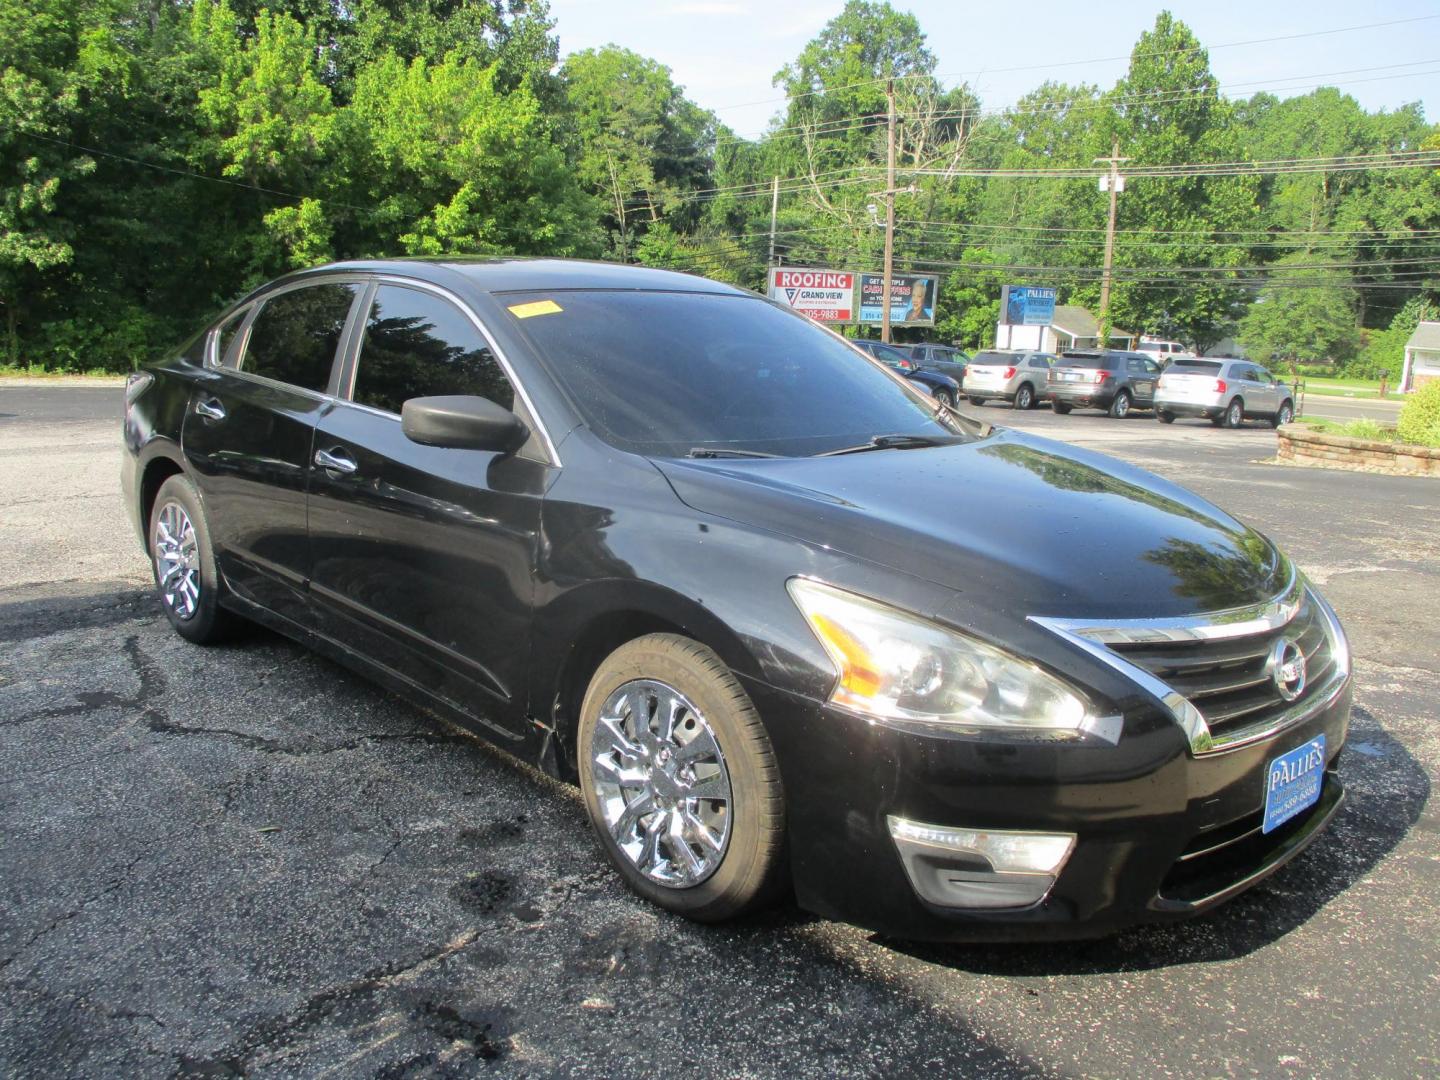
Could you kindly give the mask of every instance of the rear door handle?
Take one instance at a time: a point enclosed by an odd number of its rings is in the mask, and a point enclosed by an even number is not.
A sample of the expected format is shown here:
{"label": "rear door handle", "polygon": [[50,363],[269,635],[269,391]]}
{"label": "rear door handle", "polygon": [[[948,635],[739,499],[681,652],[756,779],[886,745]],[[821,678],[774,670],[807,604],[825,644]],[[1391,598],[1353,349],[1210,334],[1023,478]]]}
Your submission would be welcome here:
{"label": "rear door handle", "polygon": [[353,474],[358,467],[356,462],[342,449],[337,447],[333,450],[317,450],[314,457],[315,464],[325,469],[346,474]]}
{"label": "rear door handle", "polygon": [[215,420],[225,419],[226,411],[222,403],[217,398],[205,398],[196,402],[194,410],[198,415]]}

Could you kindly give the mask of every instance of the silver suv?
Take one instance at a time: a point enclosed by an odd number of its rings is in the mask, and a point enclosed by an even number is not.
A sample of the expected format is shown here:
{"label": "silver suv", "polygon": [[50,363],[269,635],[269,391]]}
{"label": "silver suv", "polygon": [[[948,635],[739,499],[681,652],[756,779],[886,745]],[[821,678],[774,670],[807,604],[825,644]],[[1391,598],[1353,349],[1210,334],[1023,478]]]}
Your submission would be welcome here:
{"label": "silver suv", "polygon": [[1043,398],[1047,376],[1055,356],[1041,352],[1018,352],[984,351],[974,355],[966,369],[963,391],[972,405],[981,406],[989,399],[1012,403],[1014,408],[1024,410],[1035,407]]}
{"label": "silver suv", "polygon": [[1155,395],[1156,418],[1162,423],[1172,423],[1176,417],[1205,417],[1217,426],[1237,428],[1247,418],[1267,419],[1275,428],[1293,420],[1294,408],[1290,387],[1253,362],[1234,359],[1186,359],[1176,360],[1159,379]]}

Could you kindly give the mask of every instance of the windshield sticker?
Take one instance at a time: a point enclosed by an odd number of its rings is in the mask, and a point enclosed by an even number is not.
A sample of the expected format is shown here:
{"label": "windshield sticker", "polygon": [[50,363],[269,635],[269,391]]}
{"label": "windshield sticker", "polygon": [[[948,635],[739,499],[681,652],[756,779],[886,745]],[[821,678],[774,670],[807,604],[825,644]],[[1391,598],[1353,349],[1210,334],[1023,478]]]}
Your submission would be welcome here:
{"label": "windshield sticker", "polygon": [[517,318],[524,319],[536,316],[563,312],[562,306],[552,300],[548,299],[509,306],[508,310]]}

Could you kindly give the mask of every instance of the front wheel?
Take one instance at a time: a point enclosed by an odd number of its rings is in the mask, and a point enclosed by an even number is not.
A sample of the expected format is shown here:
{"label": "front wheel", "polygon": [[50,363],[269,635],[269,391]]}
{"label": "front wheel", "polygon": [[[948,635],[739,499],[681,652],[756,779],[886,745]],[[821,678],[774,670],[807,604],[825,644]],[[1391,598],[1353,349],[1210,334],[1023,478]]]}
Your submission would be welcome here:
{"label": "front wheel", "polygon": [[1127,391],[1121,390],[1113,398],[1107,413],[1113,418],[1122,419],[1128,416],[1131,406],[1131,398]]}
{"label": "front wheel", "polygon": [[196,644],[211,644],[229,636],[239,619],[219,606],[221,588],[205,512],[193,483],[182,475],[173,475],[161,485],[152,508],[149,529],[149,545],[154,581],[167,619],[178,634]]}
{"label": "front wheel", "polygon": [[589,816],[607,854],[630,888],[659,906],[700,921],[720,922],[765,904],[778,892],[783,864],[784,804],[778,765],[764,726],[743,688],[713,650],[680,635],[651,634],[622,645],[602,663],[592,679],[581,708],[577,744],[581,788]]}
{"label": "front wheel", "polygon": [[1272,425],[1276,428],[1289,423],[1293,420],[1293,404],[1289,401],[1284,401],[1272,420]]}
{"label": "front wheel", "polygon": [[1020,386],[1016,393],[1013,405],[1014,408],[1021,411],[1028,410],[1034,407],[1034,395],[1033,388],[1027,383]]}
{"label": "front wheel", "polygon": [[1156,418],[1161,424],[1172,424],[1176,418],[1174,414],[1166,411],[1157,411]]}
{"label": "front wheel", "polygon": [[1066,415],[1072,411],[1072,406],[1054,399],[1052,402],[1052,411],[1057,414],[1062,415]]}

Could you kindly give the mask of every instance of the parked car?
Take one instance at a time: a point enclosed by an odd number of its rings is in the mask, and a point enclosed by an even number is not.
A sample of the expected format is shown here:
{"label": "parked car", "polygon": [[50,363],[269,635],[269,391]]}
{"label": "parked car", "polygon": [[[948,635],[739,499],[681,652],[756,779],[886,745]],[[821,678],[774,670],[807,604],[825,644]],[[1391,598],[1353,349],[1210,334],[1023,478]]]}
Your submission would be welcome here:
{"label": "parked car", "polygon": [[1253,362],[1230,359],[1186,359],[1177,361],[1160,377],[1155,398],[1156,418],[1163,423],[1172,423],[1176,417],[1205,417],[1218,426],[1236,428],[1248,417],[1264,419],[1276,427],[1291,421],[1295,412],[1290,387]]}
{"label": "parked car", "polygon": [[1149,337],[1142,337],[1135,350],[1149,355],[1164,368],[1176,359],[1192,358],[1197,355],[1178,341]]}
{"label": "parked car", "polygon": [[946,375],[955,380],[963,390],[964,378],[970,359],[969,355],[956,347],[926,343],[911,346],[910,351],[911,358],[919,367]]}
{"label": "parked car", "polygon": [[876,341],[861,339],[852,343],[881,362],[899,371],[903,376],[919,386],[937,400],[952,408],[957,405],[960,393],[960,383],[948,375],[920,366],[905,348]]}
{"label": "parked car", "polygon": [[981,406],[987,401],[996,400],[1010,403],[1016,409],[1027,410],[1036,406],[1042,399],[1048,371],[1055,359],[1053,355],[1041,352],[1017,352],[983,351],[975,354],[967,368],[967,381],[964,392],[972,405]]}
{"label": "parked car", "polygon": [[[1350,651],[1332,608],[1269,540],[1169,481],[1093,452],[982,423],[946,409],[782,304],[699,277],[614,264],[506,259],[347,262],[289,275],[243,297],[186,345],[142,367],[124,391],[122,495],[151,563],[162,612],[183,639],[212,644],[247,619],[288,635],[579,788],[602,851],[633,891],[668,910],[716,922],[792,894],[804,909],[910,939],[1078,936],[1204,912],[1264,878],[1318,836],[1344,797],[1336,770],[1351,708]],[[169,679],[196,678],[177,656]]]}
{"label": "parked car", "polygon": [[1063,415],[1076,408],[1095,408],[1107,411],[1112,418],[1124,418],[1134,408],[1147,409],[1153,406],[1155,390],[1162,368],[1154,359],[1137,352],[1088,350],[1064,351],[1050,373],[1046,386],[1046,394],[1055,412]]}

